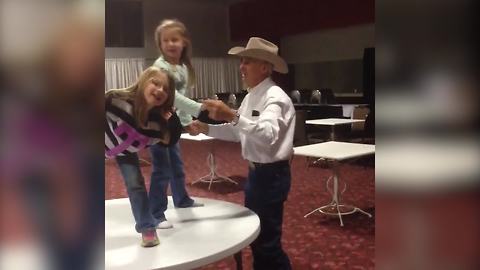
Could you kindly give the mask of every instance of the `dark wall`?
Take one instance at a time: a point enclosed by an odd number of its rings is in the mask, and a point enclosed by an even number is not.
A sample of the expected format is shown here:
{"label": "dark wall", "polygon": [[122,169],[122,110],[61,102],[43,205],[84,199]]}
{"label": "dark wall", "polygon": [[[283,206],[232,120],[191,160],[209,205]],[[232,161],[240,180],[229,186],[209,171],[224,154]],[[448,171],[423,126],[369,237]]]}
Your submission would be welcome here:
{"label": "dark wall", "polygon": [[290,73],[286,75],[274,74],[273,78],[284,90],[288,91],[298,88],[331,88],[336,92],[347,92],[362,91],[362,56],[363,48],[372,46],[372,35],[369,27],[375,20],[374,0],[304,0],[290,1],[268,0],[250,0],[232,4],[229,8],[230,37],[233,42],[242,42],[242,47],[249,37],[256,36],[265,38],[279,46],[279,53],[289,64]]}
{"label": "dark wall", "polygon": [[362,59],[353,59],[351,60],[328,61],[309,63],[300,63],[295,65],[297,72],[298,70],[297,76],[295,76],[295,88],[303,89],[308,88],[312,89],[329,88],[333,89],[335,93],[353,92],[354,88],[361,92],[362,90]]}
{"label": "dark wall", "polygon": [[193,57],[228,57],[227,52],[230,47],[230,42],[228,36],[228,26],[227,5],[222,1],[184,0],[144,0],[144,10],[145,18],[144,23],[145,45],[146,54],[151,58],[155,58],[159,54],[154,41],[154,31],[161,20],[167,18],[175,18],[180,20],[185,24],[189,31],[193,46]]}
{"label": "dark wall", "polygon": [[105,3],[105,47],[144,47],[143,24],[143,6],[141,1],[107,0]]}
{"label": "dark wall", "polygon": [[273,72],[272,75],[272,80],[279,86],[287,93],[290,93],[291,90],[294,89],[295,75],[295,66],[293,65],[288,65],[288,69],[289,69],[287,74],[281,74],[277,72]]}
{"label": "dark wall", "polygon": [[285,36],[325,29],[343,27],[360,24],[373,23],[375,19],[375,0],[337,0],[333,1],[321,0],[303,0],[289,1],[267,0],[256,1],[252,0],[234,4],[230,6],[229,10],[230,26],[230,36],[233,42],[247,39],[251,36],[260,36],[268,39],[275,40]]}
{"label": "dark wall", "polygon": [[370,105],[374,104],[375,96],[375,48],[367,48],[364,50],[363,65],[363,88],[365,101]]}

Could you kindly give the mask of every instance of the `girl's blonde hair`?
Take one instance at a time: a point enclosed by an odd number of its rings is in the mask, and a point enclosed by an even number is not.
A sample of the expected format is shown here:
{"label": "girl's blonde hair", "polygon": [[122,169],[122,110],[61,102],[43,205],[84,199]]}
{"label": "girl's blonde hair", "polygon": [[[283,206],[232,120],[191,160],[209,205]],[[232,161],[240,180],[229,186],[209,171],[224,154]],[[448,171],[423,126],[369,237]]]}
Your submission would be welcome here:
{"label": "girl's blonde hair", "polygon": [[[173,107],[175,96],[175,84],[173,76],[167,71],[154,66],[151,66],[141,73],[136,83],[126,88],[120,89],[113,89],[106,92],[105,97],[108,103],[113,98],[121,99],[133,103],[133,116],[138,126],[142,128],[146,128],[149,115],[151,113],[158,115],[160,129],[162,132],[166,130],[167,124],[167,120],[162,117],[164,112],[173,111]],[[159,74],[163,74],[167,75],[168,81],[168,86],[164,86],[164,91],[166,91],[168,96],[164,103],[149,110],[145,98],[144,91],[151,79]]]}
{"label": "girl's blonde hair", "polygon": [[191,61],[192,55],[192,45],[190,36],[186,27],[183,23],[176,19],[165,19],[160,22],[155,31],[155,37],[156,45],[162,55],[164,54],[161,47],[161,35],[163,30],[170,29],[175,29],[182,36],[185,46],[182,52],[180,59],[180,63],[186,65],[189,74],[188,79],[188,86],[191,87],[195,84],[195,72]]}

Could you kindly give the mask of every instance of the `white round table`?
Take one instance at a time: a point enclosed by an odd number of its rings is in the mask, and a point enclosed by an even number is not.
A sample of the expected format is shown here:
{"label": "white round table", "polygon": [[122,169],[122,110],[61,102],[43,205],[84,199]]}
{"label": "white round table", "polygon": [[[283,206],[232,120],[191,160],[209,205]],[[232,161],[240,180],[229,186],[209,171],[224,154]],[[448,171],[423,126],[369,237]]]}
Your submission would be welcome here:
{"label": "white round table", "polygon": [[256,239],[260,231],[260,223],[257,215],[245,207],[229,202],[203,198],[193,198],[198,202],[205,203],[204,207],[186,208],[174,208],[172,198],[169,196],[169,205],[165,214],[168,220],[173,223],[174,228],[170,229],[157,230],[160,241],[160,245],[149,248],[140,247],[141,235],[134,230],[134,220],[128,198],[109,200],[105,200],[105,269],[125,270],[158,269],[190,269],[206,265],[215,262],[240,251]]}

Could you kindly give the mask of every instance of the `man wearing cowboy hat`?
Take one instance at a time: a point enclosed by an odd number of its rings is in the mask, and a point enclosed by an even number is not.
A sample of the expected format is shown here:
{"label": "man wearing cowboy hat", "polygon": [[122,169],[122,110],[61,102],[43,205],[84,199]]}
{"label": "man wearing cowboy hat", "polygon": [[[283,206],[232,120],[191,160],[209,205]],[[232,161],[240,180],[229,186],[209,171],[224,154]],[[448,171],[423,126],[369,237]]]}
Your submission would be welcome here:
{"label": "man wearing cowboy hat", "polygon": [[245,189],[245,206],[255,212],[260,218],[261,231],[258,237],[251,245],[254,259],[254,269],[291,269],[289,258],[283,250],[281,244],[283,212],[284,202],[287,198],[290,189],[291,175],[289,162],[293,153],[293,141],[295,121],[295,110],[290,98],[283,90],[274,83],[270,77],[273,71],[288,73],[287,63],[278,55],[278,46],[262,38],[252,37],[248,42],[246,47],[235,47],[229,50],[229,54],[241,57],[240,70],[244,82],[248,88],[248,92],[237,112],[218,100],[208,100],[204,102],[204,106],[209,112],[209,116],[215,120],[230,122],[224,125],[209,125],[199,122],[195,122],[199,131],[213,137],[231,141],[241,141],[242,155],[249,163],[249,173]]}

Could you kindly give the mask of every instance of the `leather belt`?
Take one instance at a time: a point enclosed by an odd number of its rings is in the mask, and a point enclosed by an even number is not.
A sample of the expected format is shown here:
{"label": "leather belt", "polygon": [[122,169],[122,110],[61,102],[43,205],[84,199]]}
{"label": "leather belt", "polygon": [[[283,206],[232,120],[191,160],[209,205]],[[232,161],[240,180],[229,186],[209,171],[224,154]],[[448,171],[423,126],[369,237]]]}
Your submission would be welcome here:
{"label": "leather belt", "polygon": [[260,163],[249,161],[248,161],[250,169],[268,168],[276,168],[280,167],[289,166],[289,160],[282,160],[278,161],[270,163]]}

